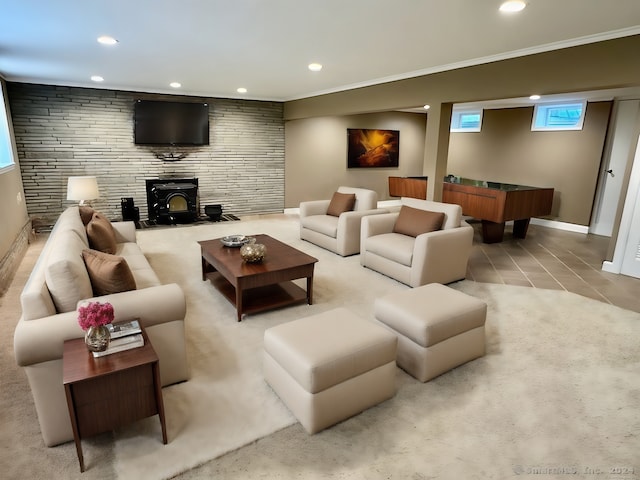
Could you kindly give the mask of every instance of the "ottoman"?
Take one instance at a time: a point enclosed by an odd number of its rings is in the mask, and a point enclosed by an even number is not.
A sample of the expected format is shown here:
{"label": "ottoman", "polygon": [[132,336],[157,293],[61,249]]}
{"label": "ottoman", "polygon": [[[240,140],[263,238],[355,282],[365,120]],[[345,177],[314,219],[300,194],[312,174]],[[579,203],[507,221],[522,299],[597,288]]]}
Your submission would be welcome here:
{"label": "ottoman", "polygon": [[398,336],[397,365],[420,381],[425,382],[453,368],[485,354],[485,334],[486,304],[480,300],[440,284],[434,283],[388,295],[376,300],[374,306],[375,318]]}
{"label": "ottoman", "polygon": [[397,339],[391,332],[374,322],[364,320],[343,307],[266,329],[264,336],[264,375],[267,382],[303,426],[308,433],[313,434],[352,416],[395,395],[396,349]]}

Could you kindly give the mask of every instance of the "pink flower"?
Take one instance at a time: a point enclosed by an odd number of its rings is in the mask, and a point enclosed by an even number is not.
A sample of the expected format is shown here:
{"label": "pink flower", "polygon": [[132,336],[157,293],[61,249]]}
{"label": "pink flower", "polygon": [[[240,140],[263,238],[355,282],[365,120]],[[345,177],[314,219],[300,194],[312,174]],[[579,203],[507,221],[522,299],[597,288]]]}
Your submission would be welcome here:
{"label": "pink flower", "polygon": [[91,302],[78,308],[78,322],[83,330],[88,330],[91,326],[96,327],[106,325],[113,322],[114,318],[114,311],[113,306],[109,303]]}

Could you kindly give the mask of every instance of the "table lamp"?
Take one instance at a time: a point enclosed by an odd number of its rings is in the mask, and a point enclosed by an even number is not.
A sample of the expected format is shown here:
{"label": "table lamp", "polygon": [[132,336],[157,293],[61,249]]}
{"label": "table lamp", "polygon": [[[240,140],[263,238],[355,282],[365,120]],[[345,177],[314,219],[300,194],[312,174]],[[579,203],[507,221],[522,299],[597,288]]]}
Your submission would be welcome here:
{"label": "table lamp", "polygon": [[77,176],[77,177],[68,177],[67,194],[67,200],[74,200],[79,201],[79,205],[84,205],[86,200],[91,200],[99,198],[99,191],[96,176]]}

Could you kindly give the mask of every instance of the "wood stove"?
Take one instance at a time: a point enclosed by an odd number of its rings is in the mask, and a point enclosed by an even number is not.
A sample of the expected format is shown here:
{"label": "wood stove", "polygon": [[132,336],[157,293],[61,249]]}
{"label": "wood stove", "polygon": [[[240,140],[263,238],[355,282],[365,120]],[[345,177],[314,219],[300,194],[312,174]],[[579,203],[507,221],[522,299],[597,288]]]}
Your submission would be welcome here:
{"label": "wood stove", "polygon": [[146,190],[149,221],[152,223],[169,224],[184,223],[190,223],[198,219],[199,215],[198,186],[198,178],[168,178],[166,179],[146,179]]}

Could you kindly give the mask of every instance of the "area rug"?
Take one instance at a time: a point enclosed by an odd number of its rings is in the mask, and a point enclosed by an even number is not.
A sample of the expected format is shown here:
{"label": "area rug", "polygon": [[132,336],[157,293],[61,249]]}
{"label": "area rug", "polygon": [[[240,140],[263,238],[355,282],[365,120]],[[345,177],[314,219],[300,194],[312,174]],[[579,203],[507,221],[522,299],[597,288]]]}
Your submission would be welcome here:
{"label": "area rug", "polygon": [[[162,445],[158,418],[151,418],[111,434],[83,440],[88,470],[80,477],[73,443],[50,449],[43,447],[24,375],[13,363],[5,341],[0,359],[2,369],[1,416],[4,431],[0,452],[1,470],[19,478],[220,478],[231,479],[262,478],[407,478],[412,479],[443,478],[535,478],[565,469],[579,469],[572,478],[605,478],[584,474],[585,469],[633,468],[638,459],[640,423],[640,314],[566,292],[461,281],[450,286],[487,302],[487,355],[423,384],[397,369],[397,393],[392,399],[316,435],[308,436],[263,380],[261,365],[263,332],[270,326],[342,306],[365,318],[372,319],[375,298],[408,287],[359,265],[359,256],[343,258],[299,239],[297,217],[275,216],[256,220],[138,231],[138,241],[163,283],[176,282],[184,288],[188,306],[186,324],[191,380],[163,389],[169,444]],[[237,323],[234,307],[200,276],[200,251],[197,241],[233,234],[248,235],[266,233],[318,258],[314,284],[314,305],[301,305],[248,316]],[[637,479],[637,470],[633,474],[616,478]]]}
{"label": "area rug", "polygon": [[[394,289],[409,288],[360,266],[358,256],[342,258],[299,239],[297,221],[289,219],[270,219],[145,231],[138,232],[138,242],[163,283],[175,282],[183,287],[187,300],[187,315],[186,324],[189,360],[192,375],[189,381],[163,390],[170,443],[159,449],[160,432],[156,421],[138,423],[139,430],[127,429],[116,442],[116,470],[123,479],[144,475],[159,478],[176,474],[294,423],[294,418],[265,382],[261,371],[263,331],[271,326],[344,305],[363,315],[371,310],[374,298]],[[237,322],[235,308],[207,282],[201,280],[201,259],[198,241],[234,234],[250,235],[266,233],[319,259],[314,274],[314,304],[296,306],[245,317],[242,322]],[[300,280],[300,285],[304,286],[307,280]]]}

